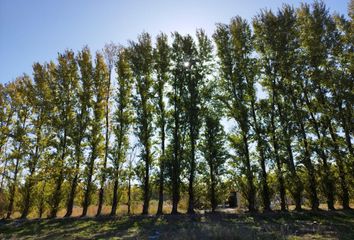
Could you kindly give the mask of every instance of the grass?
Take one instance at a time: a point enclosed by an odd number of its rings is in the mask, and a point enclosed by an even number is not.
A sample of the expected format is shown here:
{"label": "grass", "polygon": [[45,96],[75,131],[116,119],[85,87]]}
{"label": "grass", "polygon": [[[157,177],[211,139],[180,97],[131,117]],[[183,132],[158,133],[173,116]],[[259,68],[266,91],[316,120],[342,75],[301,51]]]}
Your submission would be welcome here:
{"label": "grass", "polygon": [[60,218],[54,219],[10,220],[0,222],[0,239],[170,239],[283,239],[354,239],[354,211],[322,211],[314,212],[305,211],[301,212],[274,212],[259,214],[233,214],[220,212],[215,214],[177,215],[176,216],[164,215],[159,217],[153,216],[122,216],[112,217],[104,216],[96,218],[89,217],[83,218],[75,217],[64,219]]}

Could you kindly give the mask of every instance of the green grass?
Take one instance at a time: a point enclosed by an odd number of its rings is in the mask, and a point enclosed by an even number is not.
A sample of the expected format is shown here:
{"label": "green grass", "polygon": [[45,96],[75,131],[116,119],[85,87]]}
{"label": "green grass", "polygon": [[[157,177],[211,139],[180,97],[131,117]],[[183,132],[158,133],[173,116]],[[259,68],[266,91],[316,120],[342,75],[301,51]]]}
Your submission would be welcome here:
{"label": "green grass", "polygon": [[215,214],[181,215],[174,216],[166,215],[160,217],[152,216],[127,216],[109,217],[105,216],[97,218],[82,218],[27,220],[18,220],[0,221],[0,239],[170,239],[283,239],[354,239],[354,211],[341,211],[329,212],[325,211],[313,212],[303,211],[305,212],[292,212],[284,213],[276,212],[260,214],[233,214],[219,213]]}

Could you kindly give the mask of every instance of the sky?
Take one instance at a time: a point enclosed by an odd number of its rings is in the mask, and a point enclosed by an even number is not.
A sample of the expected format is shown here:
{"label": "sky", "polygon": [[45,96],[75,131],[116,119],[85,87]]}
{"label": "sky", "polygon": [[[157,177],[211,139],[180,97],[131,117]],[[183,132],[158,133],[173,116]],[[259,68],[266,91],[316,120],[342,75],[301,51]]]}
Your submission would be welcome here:
{"label": "sky", "polygon": [[[175,0],[70,0],[0,0],[0,83],[5,83],[13,80],[18,76],[24,73],[32,75],[32,63],[37,62],[43,63],[57,58],[57,52],[62,52],[66,49],[79,50],[87,44],[93,52],[102,48],[105,43],[112,42],[127,45],[128,40],[134,40],[141,32],[146,31],[154,37],[160,32],[169,33],[177,31],[183,34],[194,34],[197,28],[203,28],[210,36],[215,28],[215,23],[228,23],[231,18],[238,15],[250,21],[260,10],[265,8],[275,10],[281,7],[284,2],[298,7],[301,2],[312,2],[310,1],[284,0]],[[330,11],[346,15],[349,0],[324,0]]]}

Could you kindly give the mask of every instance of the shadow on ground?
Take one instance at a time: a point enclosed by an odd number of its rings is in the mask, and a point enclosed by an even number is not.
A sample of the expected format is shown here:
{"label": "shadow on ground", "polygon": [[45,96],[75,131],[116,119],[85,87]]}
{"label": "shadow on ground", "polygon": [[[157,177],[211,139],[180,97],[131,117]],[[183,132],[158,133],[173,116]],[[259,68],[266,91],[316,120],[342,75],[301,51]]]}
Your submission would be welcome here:
{"label": "shadow on ground", "polygon": [[354,211],[336,211],[330,212],[326,211],[312,212],[274,212],[258,214],[231,214],[223,213],[190,215],[138,216],[125,216],[111,217],[105,216],[94,218],[77,218],[20,220],[0,221],[0,239],[170,239],[284,239],[354,239]]}

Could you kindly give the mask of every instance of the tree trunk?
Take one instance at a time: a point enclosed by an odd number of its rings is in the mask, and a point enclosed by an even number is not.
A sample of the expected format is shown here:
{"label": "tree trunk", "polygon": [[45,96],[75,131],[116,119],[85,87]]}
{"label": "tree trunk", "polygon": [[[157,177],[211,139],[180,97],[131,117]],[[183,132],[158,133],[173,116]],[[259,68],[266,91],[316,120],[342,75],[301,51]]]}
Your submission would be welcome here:
{"label": "tree trunk", "polygon": [[55,188],[52,201],[53,201],[53,204],[51,209],[50,218],[55,218],[57,214],[61,198],[61,188],[64,178],[63,173],[64,175],[64,165],[66,149],[67,139],[67,130],[65,127],[64,132],[63,142],[62,149],[62,153],[60,161],[60,167],[59,165],[60,170],[59,175],[56,180],[55,184]]}
{"label": "tree trunk", "polygon": [[329,167],[326,153],[324,151],[325,147],[322,140],[325,136],[325,129],[323,129],[324,134],[323,132],[322,137],[319,128],[319,124],[311,110],[311,105],[307,95],[307,92],[303,86],[303,90],[306,104],[309,110],[310,121],[315,131],[316,136],[320,143],[320,146],[315,148],[316,151],[322,160],[323,167],[324,171],[323,179],[324,183],[324,191],[326,195],[327,201],[327,205],[329,210],[335,210],[334,205],[334,188],[333,177],[332,175]]}
{"label": "tree trunk", "polygon": [[112,216],[116,215],[116,212],[118,204],[118,187],[119,183],[118,178],[118,173],[117,173],[114,181],[113,198],[112,202],[112,206],[110,215]]}
{"label": "tree trunk", "polygon": [[308,171],[310,184],[310,193],[311,209],[314,210],[318,210],[319,204],[319,200],[317,195],[317,191],[316,187],[317,185],[314,166],[311,161],[308,143],[304,125],[302,121],[300,119],[300,129],[301,129],[305,152],[304,153],[304,159],[305,165]]}
{"label": "tree trunk", "polygon": [[[164,188],[164,179],[165,159],[165,119],[164,114],[162,114],[161,125],[160,129],[161,133],[161,148],[160,167],[159,186],[159,199],[158,206],[157,215],[159,215],[163,214],[163,204],[164,198],[163,194]],[[161,108],[163,107],[160,107],[160,111],[165,111]],[[162,103],[160,103],[160,106],[162,106]]]}
{"label": "tree trunk", "polygon": [[148,214],[149,206],[150,195],[149,182],[149,171],[150,163],[149,165],[150,159],[150,154],[149,149],[145,149],[146,153],[145,166],[144,186],[144,196],[143,209],[142,213],[143,215],[147,215]]}
{"label": "tree trunk", "polygon": [[331,123],[329,120],[328,125],[328,126],[330,133],[335,154],[336,158],[336,162],[338,167],[340,180],[341,190],[341,198],[343,209],[350,209],[349,202],[349,189],[346,180],[346,173],[344,167],[344,161],[342,157],[341,156],[337,141],[337,138]]}
{"label": "tree trunk", "polygon": [[266,163],[266,161],[264,153],[264,144],[262,139],[258,122],[255,110],[254,101],[252,101],[251,106],[252,115],[254,123],[254,130],[256,135],[257,143],[257,148],[259,153],[260,159],[259,159],[261,167],[261,175],[262,195],[262,199],[264,211],[271,211],[270,203],[269,188],[267,180]]}
{"label": "tree trunk", "polygon": [[250,212],[254,212],[256,211],[255,206],[255,187],[253,181],[253,176],[250,161],[248,144],[248,140],[246,134],[247,133],[244,133],[242,134],[243,138],[244,147],[247,172],[246,174],[248,185],[248,194],[247,198],[248,202],[248,208]]}
{"label": "tree trunk", "polygon": [[[13,183],[11,189],[9,201],[9,205],[7,213],[6,219],[9,219],[11,217],[13,210],[15,195],[16,194],[17,182],[18,170],[20,159],[18,158],[16,159],[15,170],[14,174]],[[21,147],[18,147],[18,153],[21,149]]]}
{"label": "tree trunk", "polygon": [[[90,159],[89,166],[89,170],[86,185],[86,190],[84,196],[83,211],[81,216],[83,217],[87,215],[87,211],[89,206],[91,203],[91,197],[92,181],[94,166],[94,162],[96,158],[95,154],[94,156],[93,154]],[[95,152],[95,149],[91,151]]]}
{"label": "tree trunk", "polygon": [[[195,143],[194,134],[192,133],[190,134],[191,142],[191,152],[190,167],[189,186],[188,188],[189,196],[188,208],[187,213],[190,214],[195,214],[194,207],[194,189],[193,187],[195,175]],[[191,130],[192,132],[194,131],[192,130]]]}

